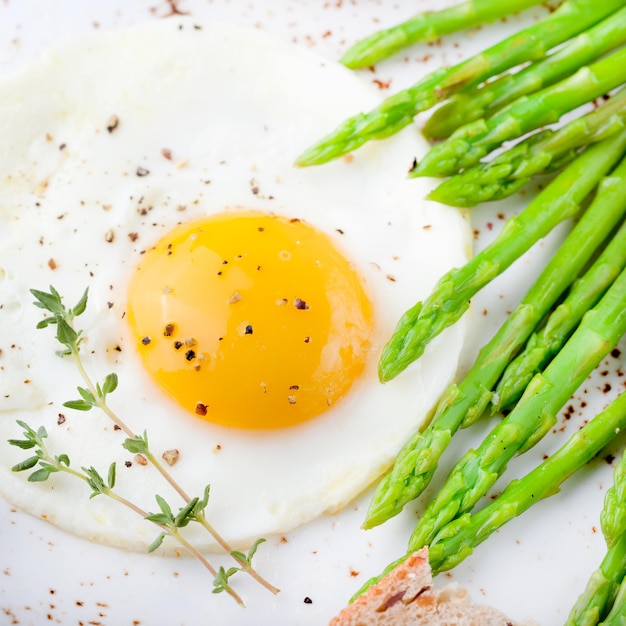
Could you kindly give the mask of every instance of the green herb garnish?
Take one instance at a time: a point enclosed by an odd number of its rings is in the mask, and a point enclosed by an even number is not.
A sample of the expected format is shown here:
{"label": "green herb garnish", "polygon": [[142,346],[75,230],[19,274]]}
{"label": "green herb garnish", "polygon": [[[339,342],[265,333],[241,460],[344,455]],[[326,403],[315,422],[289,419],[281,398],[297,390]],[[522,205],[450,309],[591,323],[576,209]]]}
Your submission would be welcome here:
{"label": "green herb garnish", "polygon": [[[234,550],[207,520],[205,513],[209,500],[210,486],[205,487],[202,497],[192,497],[187,494],[150,449],[147,431],[140,436],[132,431],[108,404],[107,398],[118,387],[118,376],[110,372],[101,383],[92,380],[83,364],[80,351],[83,335],[82,330],[75,328],[74,320],[86,310],[89,290],[85,291],[75,306],[69,308],[64,305],[61,296],[52,285],[49,292],[32,289],[31,293],[36,298],[35,305],[50,314],[42,319],[36,326],[41,329],[52,325],[56,326],[56,339],[64,347],[56,353],[61,357],[72,357],[85,385],[77,387],[79,398],[65,402],[64,407],[81,411],[88,411],[95,408],[105,413],[126,436],[122,446],[129,452],[142,455],[162,476],[183,500],[184,505],[176,512],[164,498],[157,494],[155,498],[159,509],[158,513],[146,512],[114,491],[116,479],[116,466],[113,462],[108,469],[106,480],[94,467],[77,469],[72,468],[67,454],[51,456],[44,441],[48,435],[43,425],[35,430],[22,420],[17,422],[23,430],[24,439],[10,439],[9,444],[25,450],[33,450],[34,454],[11,468],[17,472],[37,468],[28,477],[29,482],[44,482],[54,473],[64,472],[82,480],[92,489],[91,498],[101,495],[111,498],[140,515],[145,519],[159,527],[160,533],[148,548],[149,553],[159,548],[166,536],[172,537],[213,574],[214,593],[227,592],[243,607],[243,601],[230,585],[229,580],[236,572],[246,572],[274,594],[279,591],[252,568],[252,558],[263,539],[258,539],[246,554]],[[204,527],[224,550],[238,565],[230,568],[214,568],[202,554],[184,538],[180,530],[190,523],[197,523]]]}

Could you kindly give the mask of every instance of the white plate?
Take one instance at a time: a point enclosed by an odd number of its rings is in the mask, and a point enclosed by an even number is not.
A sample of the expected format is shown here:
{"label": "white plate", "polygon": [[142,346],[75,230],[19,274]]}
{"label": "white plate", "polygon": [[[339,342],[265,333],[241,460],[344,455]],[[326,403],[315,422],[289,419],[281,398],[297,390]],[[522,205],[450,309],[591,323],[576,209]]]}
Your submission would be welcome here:
{"label": "white plate", "polygon": [[[414,508],[380,528],[367,532],[358,529],[368,502],[367,496],[343,513],[316,521],[282,538],[271,539],[256,556],[256,567],[283,590],[275,597],[247,581],[240,588],[248,608],[236,608],[229,597],[211,595],[211,585],[195,562],[185,559],[161,559],[99,546],[75,538],[42,521],[23,514],[0,501],[0,624],[194,625],[199,624],[301,626],[327,623],[361,584],[404,551],[406,539],[416,517]],[[598,517],[605,491],[611,480],[611,468],[603,455],[565,484],[561,493],[541,503],[491,537],[467,561],[442,578],[455,580],[471,589],[474,600],[492,604],[518,621],[529,616],[545,626],[561,623],[604,552]],[[445,3],[429,0],[413,3],[282,0],[276,1],[179,0],[178,9],[198,17],[215,17],[261,28],[335,59],[357,38],[408,17],[413,11],[438,9]],[[12,72],[32,61],[48,46],[85,34],[166,18],[177,6],[164,0],[109,1],[98,3],[63,0],[46,3],[35,0],[4,0],[0,5],[0,74]],[[515,17],[429,45],[418,45],[362,75],[380,85],[382,96],[405,87],[440,64],[452,64],[547,12],[540,6]],[[465,350],[465,367],[503,320],[563,234],[561,230],[537,246],[475,299],[470,338]],[[571,419],[563,413],[554,432],[529,453],[510,464],[507,480],[528,470],[605,405],[624,384],[625,357],[608,359],[571,400],[574,411]],[[500,228],[504,218],[520,210],[532,192],[473,211],[477,250],[486,244]],[[491,425],[487,422],[459,435],[426,496],[435,489],[456,457]],[[626,355],[626,343],[621,342],[621,354]]]}

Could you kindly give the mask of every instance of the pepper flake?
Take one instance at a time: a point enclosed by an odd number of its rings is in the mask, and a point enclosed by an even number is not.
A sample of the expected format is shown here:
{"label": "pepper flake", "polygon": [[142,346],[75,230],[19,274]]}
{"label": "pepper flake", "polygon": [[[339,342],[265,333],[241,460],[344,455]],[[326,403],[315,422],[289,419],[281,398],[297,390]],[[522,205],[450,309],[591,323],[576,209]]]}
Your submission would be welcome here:
{"label": "pepper flake", "polygon": [[106,128],[109,133],[112,133],[119,125],[119,120],[118,116],[114,115],[112,115],[108,120]]}
{"label": "pepper flake", "polygon": [[178,460],[180,455],[179,450],[175,449],[167,450],[162,454],[163,460],[170,466],[175,465]]}

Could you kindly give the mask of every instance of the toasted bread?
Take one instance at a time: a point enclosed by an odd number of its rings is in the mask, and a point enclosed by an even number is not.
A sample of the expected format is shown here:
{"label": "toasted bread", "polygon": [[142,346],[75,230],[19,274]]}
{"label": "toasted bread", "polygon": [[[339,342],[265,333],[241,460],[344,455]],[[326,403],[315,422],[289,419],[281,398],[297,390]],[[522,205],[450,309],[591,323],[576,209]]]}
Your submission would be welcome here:
{"label": "toasted bread", "polygon": [[428,558],[428,548],[425,547],[411,555],[376,584],[371,587],[343,610],[331,621],[329,626],[419,626],[423,625],[438,626],[515,626],[514,622],[508,619],[501,613],[491,607],[473,604],[467,590],[455,583],[451,583],[438,589],[434,586]]}

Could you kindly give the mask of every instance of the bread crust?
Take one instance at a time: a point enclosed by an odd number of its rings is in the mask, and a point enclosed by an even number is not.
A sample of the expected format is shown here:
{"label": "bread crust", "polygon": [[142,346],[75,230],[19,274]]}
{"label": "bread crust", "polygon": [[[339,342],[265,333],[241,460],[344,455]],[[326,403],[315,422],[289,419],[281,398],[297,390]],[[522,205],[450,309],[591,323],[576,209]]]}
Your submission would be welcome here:
{"label": "bread crust", "polygon": [[331,620],[329,626],[417,626],[425,625],[436,626],[516,626],[514,622],[498,611],[488,606],[474,605],[467,590],[455,583],[451,583],[441,588],[436,588],[433,584],[432,574],[428,559],[428,548],[424,547],[411,555],[376,584],[372,586]]}

